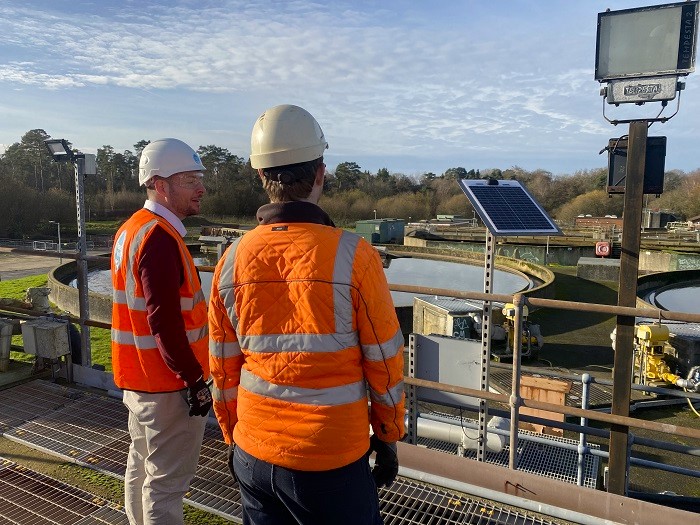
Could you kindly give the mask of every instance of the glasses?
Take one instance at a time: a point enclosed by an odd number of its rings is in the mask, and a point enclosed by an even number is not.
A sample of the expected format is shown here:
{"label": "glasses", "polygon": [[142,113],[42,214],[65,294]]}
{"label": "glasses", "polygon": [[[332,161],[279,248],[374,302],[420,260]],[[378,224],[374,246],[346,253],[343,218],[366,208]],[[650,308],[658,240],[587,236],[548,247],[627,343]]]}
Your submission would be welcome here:
{"label": "glasses", "polygon": [[199,172],[197,173],[193,173],[181,174],[173,176],[168,179],[171,182],[176,186],[188,189],[193,189],[199,186],[200,184],[203,185],[203,173]]}

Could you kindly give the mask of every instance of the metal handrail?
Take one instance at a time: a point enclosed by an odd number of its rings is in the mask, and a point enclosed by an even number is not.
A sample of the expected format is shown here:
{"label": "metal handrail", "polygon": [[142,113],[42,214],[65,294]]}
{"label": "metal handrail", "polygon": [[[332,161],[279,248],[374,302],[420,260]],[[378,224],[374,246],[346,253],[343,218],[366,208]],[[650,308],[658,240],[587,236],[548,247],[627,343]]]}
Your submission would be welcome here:
{"label": "metal handrail", "polygon": [[[549,403],[520,397],[519,388],[515,387],[511,394],[500,394],[415,378],[404,377],[405,384],[474,397],[508,405],[517,417],[511,419],[511,427],[515,425],[521,407],[543,410],[554,413],[594,420],[605,423],[676,435],[693,439],[700,439],[700,430],[666,423],[661,423],[587,409]],[[536,307],[609,314],[619,316],[642,317],[700,323],[700,314],[693,314],[650,308],[639,308],[591,303],[528,297],[521,293],[511,295],[468,291],[459,291],[441,288],[393,284],[389,284],[390,290],[421,295],[432,295],[494,302],[513,303],[520,312],[525,304]],[[83,320],[70,315],[62,315],[64,319],[74,322],[81,322],[85,325],[109,329],[111,324],[88,320]],[[64,252],[37,252],[19,249],[17,252],[48,256],[79,259],[79,256]],[[37,312],[11,307],[0,307],[1,310],[33,316],[37,316]],[[520,373],[519,360],[513,359],[514,376],[513,384],[518,385]],[[214,272],[215,266],[196,266],[199,271]],[[517,440],[517,427],[511,429],[511,440]],[[104,260],[103,257],[88,256],[87,260]],[[698,395],[692,393],[683,397],[697,399]],[[517,468],[511,457],[510,468]],[[511,442],[511,448],[517,449],[517,441],[515,445]]]}

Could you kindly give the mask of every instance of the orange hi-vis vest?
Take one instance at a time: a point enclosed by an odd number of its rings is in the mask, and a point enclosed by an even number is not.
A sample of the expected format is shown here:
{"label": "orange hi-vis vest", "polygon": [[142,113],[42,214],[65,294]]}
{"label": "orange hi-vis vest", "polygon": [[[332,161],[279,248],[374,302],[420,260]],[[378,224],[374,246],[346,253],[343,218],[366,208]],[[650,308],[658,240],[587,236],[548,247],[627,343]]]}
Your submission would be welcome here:
{"label": "orange hi-vis vest", "polygon": [[113,290],[112,337],[112,362],[115,385],[122,389],[152,393],[177,391],[186,388],[185,384],[164,362],[148,324],[146,304],[138,272],[138,262],[141,257],[141,251],[157,224],[175,238],[179,247],[185,274],[183,282],[179,290],[182,314],[190,346],[204,373],[205,378],[209,377],[207,326],[207,306],[194,262],[181,236],[167,220],[143,208],[136,212],[117,232],[111,260]]}
{"label": "orange hi-vis vest", "polygon": [[255,457],[282,467],[307,471],[323,471],[341,467],[359,459],[369,449],[369,425],[383,441],[393,442],[404,436],[403,346],[404,342],[378,252],[360,236],[324,225],[307,223],[262,224],[233,243],[216,267],[209,306],[210,364],[213,382],[214,410],[227,443],[233,442]]}

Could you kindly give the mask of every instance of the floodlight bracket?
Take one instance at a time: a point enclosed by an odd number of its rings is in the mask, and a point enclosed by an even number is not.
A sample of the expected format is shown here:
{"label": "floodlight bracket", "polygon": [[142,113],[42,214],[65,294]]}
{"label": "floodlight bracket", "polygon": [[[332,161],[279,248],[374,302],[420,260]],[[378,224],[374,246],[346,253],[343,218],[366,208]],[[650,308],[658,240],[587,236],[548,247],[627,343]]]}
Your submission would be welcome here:
{"label": "floodlight bracket", "polygon": [[[608,99],[608,92],[609,86],[602,88],[600,93],[603,98],[603,116],[606,121],[613,125],[624,124],[641,121],[645,121],[650,124],[656,122],[665,123],[675,116],[679,112],[681,93],[685,87],[685,83],[681,82],[676,82],[676,90],[678,94],[676,98],[677,105],[673,114],[665,117],[660,117],[661,113],[668,103],[668,100],[658,100],[658,101],[662,103],[662,108],[656,117],[650,118],[624,119],[620,120],[616,119],[609,119],[605,113],[606,103],[606,99]],[[634,104],[641,105],[647,103],[638,101]],[[614,103],[617,107],[621,103]],[[657,100],[653,100],[649,102],[656,102]]]}

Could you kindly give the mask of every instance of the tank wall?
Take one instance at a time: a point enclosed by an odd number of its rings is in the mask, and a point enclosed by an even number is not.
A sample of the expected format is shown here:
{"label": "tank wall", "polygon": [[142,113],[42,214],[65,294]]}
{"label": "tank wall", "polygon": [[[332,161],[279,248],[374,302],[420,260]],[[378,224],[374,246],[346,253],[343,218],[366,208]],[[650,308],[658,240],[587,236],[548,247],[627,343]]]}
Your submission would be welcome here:
{"label": "tank wall", "polygon": [[[64,311],[70,312],[74,315],[78,315],[80,311],[79,304],[79,290],[66,283],[76,278],[77,274],[77,264],[75,260],[55,268],[48,274],[47,285],[51,290],[49,298],[57,307]],[[112,297],[89,291],[89,316],[91,320],[111,323]],[[110,259],[106,257],[104,262],[88,261],[88,270],[97,269],[110,269]]]}

